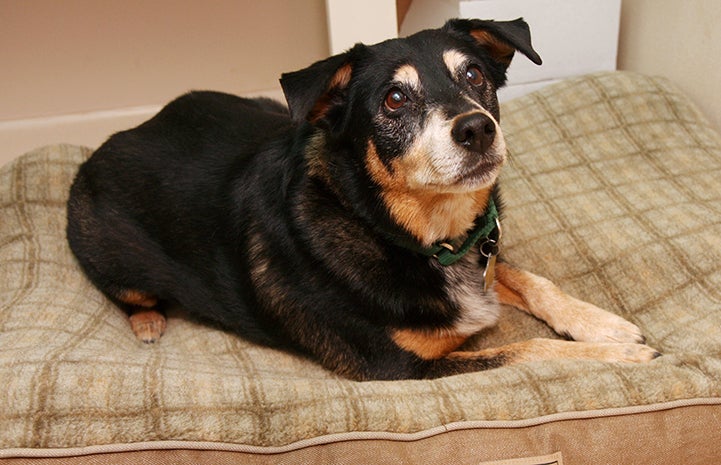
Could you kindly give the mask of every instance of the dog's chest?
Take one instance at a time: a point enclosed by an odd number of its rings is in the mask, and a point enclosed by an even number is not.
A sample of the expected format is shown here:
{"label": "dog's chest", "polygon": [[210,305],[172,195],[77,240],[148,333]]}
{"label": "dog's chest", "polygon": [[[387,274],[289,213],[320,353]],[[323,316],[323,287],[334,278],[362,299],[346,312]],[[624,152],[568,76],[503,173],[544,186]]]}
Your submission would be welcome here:
{"label": "dog's chest", "polygon": [[484,293],[484,271],[485,259],[481,260],[479,265],[480,253],[474,249],[467,253],[465,257],[451,266],[440,266],[445,279],[444,289],[449,299],[459,310],[458,317],[454,323],[454,330],[461,334],[470,335],[495,324],[499,316],[500,308],[497,298],[492,286]]}

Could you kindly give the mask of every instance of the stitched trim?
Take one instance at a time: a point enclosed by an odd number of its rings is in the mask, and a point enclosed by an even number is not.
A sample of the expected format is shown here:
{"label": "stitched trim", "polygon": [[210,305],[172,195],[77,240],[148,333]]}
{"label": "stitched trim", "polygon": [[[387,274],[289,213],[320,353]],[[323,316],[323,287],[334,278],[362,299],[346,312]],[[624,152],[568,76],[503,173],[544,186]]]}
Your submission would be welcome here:
{"label": "stitched trim", "polygon": [[721,398],[699,398],[679,400],[655,404],[595,410],[560,413],[534,418],[510,421],[501,421],[485,420],[456,422],[413,433],[401,433],[364,431],[333,434],[315,437],[295,442],[282,446],[271,446],[267,447],[228,443],[193,441],[155,441],[99,445],[71,448],[52,448],[42,449],[20,448],[0,450],[0,458],[51,458],[85,456],[89,455],[154,450],[171,450],[175,449],[235,452],[268,455],[291,452],[305,448],[349,441],[366,441],[377,440],[407,442],[418,441],[449,432],[474,429],[516,429],[533,427],[546,424],[570,420],[596,419],[659,412],[693,406],[721,406]]}

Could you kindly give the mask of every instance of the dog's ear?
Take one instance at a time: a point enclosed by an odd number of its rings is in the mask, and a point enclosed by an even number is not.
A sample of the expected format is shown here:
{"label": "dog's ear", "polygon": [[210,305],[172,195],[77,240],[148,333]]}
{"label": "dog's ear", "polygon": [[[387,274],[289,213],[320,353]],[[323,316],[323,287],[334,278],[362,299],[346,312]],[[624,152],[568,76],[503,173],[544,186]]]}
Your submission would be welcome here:
{"label": "dog's ear", "polygon": [[448,33],[472,37],[476,44],[482,47],[490,54],[491,58],[506,68],[510,65],[515,50],[520,51],[534,63],[538,65],[542,64],[542,60],[532,46],[529,25],[521,18],[511,21],[501,21],[470,19],[456,19],[448,21],[443,28]]}
{"label": "dog's ear", "polygon": [[346,91],[350,82],[353,70],[350,58],[350,52],[346,52],[315,63],[307,68],[298,71],[282,74],[280,81],[289,109],[292,120],[298,122],[306,120],[314,124],[328,116],[332,109],[337,107],[345,101]]}

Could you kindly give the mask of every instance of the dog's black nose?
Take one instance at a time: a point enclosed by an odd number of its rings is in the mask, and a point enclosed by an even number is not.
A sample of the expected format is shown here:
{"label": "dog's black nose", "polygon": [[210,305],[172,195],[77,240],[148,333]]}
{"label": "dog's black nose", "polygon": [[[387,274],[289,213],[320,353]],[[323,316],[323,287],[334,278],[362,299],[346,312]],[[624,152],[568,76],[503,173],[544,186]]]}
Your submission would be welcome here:
{"label": "dog's black nose", "polygon": [[455,142],[467,149],[479,153],[483,153],[494,143],[496,132],[496,126],[494,121],[484,113],[474,112],[458,117],[452,129],[452,136]]}

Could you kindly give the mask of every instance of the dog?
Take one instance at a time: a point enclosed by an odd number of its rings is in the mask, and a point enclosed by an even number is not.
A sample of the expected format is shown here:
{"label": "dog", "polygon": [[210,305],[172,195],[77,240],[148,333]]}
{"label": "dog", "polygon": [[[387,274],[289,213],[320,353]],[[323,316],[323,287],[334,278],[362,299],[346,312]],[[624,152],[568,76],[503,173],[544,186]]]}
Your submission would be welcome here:
{"label": "dog", "polygon": [[[501,239],[499,171],[507,156],[496,92],[505,82],[507,69],[516,51],[540,66],[542,60],[532,46],[529,27],[522,18],[512,21],[454,19],[439,28],[369,46],[360,43],[347,51],[280,77],[288,107],[268,99],[248,99],[211,91],[193,91],[169,103],[157,115],[136,128],[113,135],[79,168],[68,198],[67,239],[76,259],[92,283],[129,314],[132,330],[143,342],[154,343],[165,330],[164,312],[169,304],[181,306],[190,316],[256,343],[302,353],[338,375],[357,380],[388,380],[434,378],[538,360],[587,359],[614,362],[648,362],[660,354],[646,344],[638,327],[614,314],[565,294],[549,281],[497,259]],[[478,351],[459,350],[466,340],[496,322],[501,304],[510,304],[542,320],[566,339],[535,339]]]}

